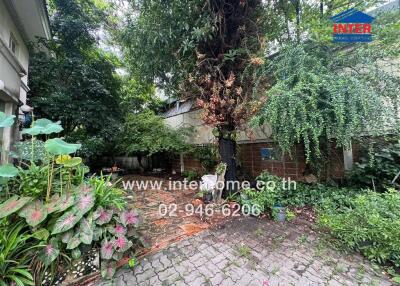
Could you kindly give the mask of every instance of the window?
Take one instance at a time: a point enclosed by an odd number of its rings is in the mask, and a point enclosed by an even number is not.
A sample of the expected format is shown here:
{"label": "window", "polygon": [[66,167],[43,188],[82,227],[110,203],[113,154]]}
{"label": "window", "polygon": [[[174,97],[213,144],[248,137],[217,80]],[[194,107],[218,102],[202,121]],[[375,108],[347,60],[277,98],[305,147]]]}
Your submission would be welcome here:
{"label": "window", "polygon": [[10,33],[9,46],[9,48],[16,57],[17,55],[18,49],[18,45],[16,40],[12,33]]}

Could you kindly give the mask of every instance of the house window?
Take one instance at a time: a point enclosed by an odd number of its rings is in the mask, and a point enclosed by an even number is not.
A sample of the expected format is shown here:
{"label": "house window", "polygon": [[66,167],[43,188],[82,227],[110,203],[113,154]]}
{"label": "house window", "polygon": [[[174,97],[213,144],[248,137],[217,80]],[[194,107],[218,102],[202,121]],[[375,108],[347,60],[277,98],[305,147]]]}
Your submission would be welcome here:
{"label": "house window", "polygon": [[9,48],[15,56],[17,56],[18,48],[18,44],[15,38],[12,33],[10,33],[9,46]]}

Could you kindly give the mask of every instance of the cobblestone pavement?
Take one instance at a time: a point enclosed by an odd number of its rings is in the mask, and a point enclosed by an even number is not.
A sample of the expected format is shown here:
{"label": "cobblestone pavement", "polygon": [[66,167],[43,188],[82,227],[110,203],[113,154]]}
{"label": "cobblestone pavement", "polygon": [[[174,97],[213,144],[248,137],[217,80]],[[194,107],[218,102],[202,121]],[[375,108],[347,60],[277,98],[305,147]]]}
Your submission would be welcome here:
{"label": "cobblestone pavement", "polygon": [[259,286],[288,285],[393,285],[388,279],[374,270],[371,264],[358,255],[346,255],[330,248],[313,232],[307,224],[301,222],[280,224],[269,220],[252,218],[243,218],[230,221],[219,228],[206,230],[196,235],[178,242],[159,252],[142,259],[134,270],[123,269],[119,270],[113,282],[100,282],[96,286],[103,286],[114,285],[118,286],[133,285],[186,285],[190,286],[205,285],[255,285]]}

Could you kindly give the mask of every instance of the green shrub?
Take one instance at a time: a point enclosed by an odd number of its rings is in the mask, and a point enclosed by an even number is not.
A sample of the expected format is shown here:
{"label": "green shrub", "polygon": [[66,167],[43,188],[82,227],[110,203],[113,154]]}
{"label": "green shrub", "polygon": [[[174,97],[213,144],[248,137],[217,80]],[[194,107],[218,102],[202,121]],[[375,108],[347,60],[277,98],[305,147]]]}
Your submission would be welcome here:
{"label": "green shrub", "polygon": [[350,205],[340,207],[328,200],[323,204],[318,212],[318,223],[322,228],[327,230],[333,237],[337,238],[341,245],[348,249],[359,251],[369,259],[381,263],[391,262],[399,268],[400,264],[400,194],[393,190],[382,194],[370,191],[366,192],[349,199]]}
{"label": "green shrub", "polygon": [[206,172],[211,172],[218,162],[218,151],[216,147],[216,146],[210,144],[205,146],[196,147],[188,153],[192,156],[199,161],[201,165]]}
{"label": "green shrub", "polygon": [[96,204],[104,208],[116,208],[120,210],[124,209],[126,206],[126,202],[125,193],[122,189],[115,187],[119,182],[113,183],[111,181],[111,175],[107,176],[100,175],[99,177],[93,176],[89,179],[88,184],[94,188],[94,192],[96,199]]}
{"label": "green shrub", "polygon": [[355,164],[355,167],[349,175],[348,180],[348,185],[356,185],[362,187],[366,187],[380,191],[384,191],[388,188],[393,187],[400,189],[400,177],[393,184],[392,182],[400,170],[400,142],[385,142],[380,144],[379,143],[379,148],[372,149]]}
{"label": "green shrub", "polygon": [[270,186],[274,185],[276,194],[276,203],[283,206],[303,207],[306,206],[316,206],[320,205],[325,201],[329,199],[338,206],[348,205],[348,200],[352,197],[363,192],[362,190],[353,188],[346,188],[333,186],[329,186],[321,184],[310,185],[299,182],[296,182],[296,185],[291,184],[290,187],[288,182],[284,183],[283,178],[271,175],[266,172],[264,172],[256,179],[263,182],[258,185],[265,185],[269,184]]}
{"label": "green shrub", "polygon": [[199,176],[198,172],[195,170],[186,170],[182,172],[182,176],[188,180],[188,181],[192,181],[198,178]]}

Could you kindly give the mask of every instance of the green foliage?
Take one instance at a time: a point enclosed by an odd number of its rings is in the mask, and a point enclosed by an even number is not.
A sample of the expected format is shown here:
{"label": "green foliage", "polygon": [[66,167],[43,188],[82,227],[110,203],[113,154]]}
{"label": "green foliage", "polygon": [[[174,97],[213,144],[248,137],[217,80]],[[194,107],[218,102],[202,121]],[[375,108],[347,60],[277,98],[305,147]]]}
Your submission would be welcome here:
{"label": "green foliage", "polygon": [[49,158],[46,158],[46,152],[44,144],[44,142],[40,140],[36,139],[32,141],[30,140],[21,141],[14,144],[15,150],[15,152],[13,152],[13,156],[21,160],[28,161],[37,162],[41,161],[44,162]]}
{"label": "green foliage", "polygon": [[5,164],[5,165],[0,166],[0,177],[3,178],[11,178],[17,175],[18,173],[18,169],[13,166],[14,165],[9,164]]}
{"label": "green foliage", "polygon": [[195,159],[199,160],[200,163],[206,172],[211,172],[217,164],[218,162],[218,151],[214,145],[208,145],[204,146],[194,147],[193,149],[188,152],[189,156],[193,156]]}
{"label": "green foliage", "polygon": [[116,187],[119,182],[111,182],[112,176],[104,176],[102,175],[98,177],[97,176],[93,176],[89,179],[88,184],[94,188],[94,192],[96,199],[97,205],[105,208],[109,208],[113,209],[114,208],[121,210],[126,207],[126,200],[125,195],[126,195],[124,191]]}
{"label": "green foliage", "polygon": [[190,182],[195,180],[199,178],[199,175],[197,171],[195,170],[185,170],[182,172],[182,176],[185,178]]}
{"label": "green foliage", "polygon": [[162,117],[156,115],[151,111],[145,111],[138,114],[128,114],[126,118],[120,134],[118,137],[118,142],[117,149],[121,154],[138,155],[138,154],[149,155],[161,152],[170,152],[172,153],[185,151],[188,147],[185,141],[188,131],[185,129],[175,130],[170,127],[164,122]]}
{"label": "green foliage", "polygon": [[[64,133],[67,137],[82,129],[88,141],[93,136],[97,137],[104,141],[110,141],[114,134],[116,125],[120,120],[119,102],[120,80],[115,73],[117,62],[115,57],[99,48],[96,36],[98,31],[108,20],[107,12],[104,7],[96,5],[94,1],[78,0],[55,0],[51,2],[52,14],[50,21],[53,38],[49,40],[39,39],[38,49],[33,49],[30,58],[29,76],[30,96],[36,114],[54,121],[61,120]],[[37,129],[34,125],[31,129]]]}
{"label": "green foliage", "polygon": [[[258,205],[261,207],[261,212],[270,212],[274,206],[297,207],[311,206],[318,207],[329,201],[332,205],[345,207],[350,205],[351,199],[360,194],[364,193],[365,191],[354,188],[348,188],[323,185],[324,184],[309,185],[299,182],[289,184],[288,181],[276,176],[271,175],[266,172],[264,172],[257,177],[257,184],[260,190],[250,189],[245,189],[240,192],[240,200],[241,204]],[[291,217],[290,212],[287,216]]]}
{"label": "green foliage", "polygon": [[389,262],[393,263],[396,267],[400,266],[400,234],[400,194],[394,190],[390,190],[382,194],[370,191],[350,199],[350,206],[342,206],[338,207],[333,205],[329,201],[320,208],[318,221],[319,225],[337,239],[341,245],[350,250],[355,250],[359,251],[369,259],[382,264]]}
{"label": "green foliage", "polygon": [[216,167],[216,173],[217,175],[221,175],[226,171],[227,165],[226,163],[219,163]]}
{"label": "green foliage", "polygon": [[[210,36],[214,29],[213,24],[213,20],[209,12],[203,10],[204,2],[197,0],[182,1],[177,0],[168,2],[162,1],[139,1],[132,4],[126,14],[128,20],[124,28],[118,35],[119,38],[124,48],[124,54],[128,63],[132,74],[142,79],[152,85],[157,78],[163,86],[173,90],[178,90],[177,85],[186,77],[188,69],[193,69],[196,57],[195,48],[199,43]],[[139,9],[140,17],[134,16]]]}
{"label": "green foliage", "polygon": [[37,165],[33,162],[25,169],[19,167],[19,171],[15,179],[9,184],[16,187],[21,195],[26,196],[37,198],[41,196],[46,193],[47,188],[48,184],[48,175],[49,169],[47,165],[43,166]]}
{"label": "green foliage", "polygon": [[[274,138],[284,152],[290,153],[295,143],[302,143],[305,147],[306,159],[315,166],[325,152],[324,147],[329,149],[333,137],[337,146],[348,146],[353,138],[367,133],[372,136],[395,130],[396,123],[395,106],[397,106],[397,97],[400,81],[398,77],[379,66],[378,59],[385,56],[384,51],[376,50],[367,45],[348,50],[340,49],[335,46],[320,46],[315,43],[308,43],[285,46],[266,68],[271,73],[275,83],[268,92],[268,99],[259,114],[255,117],[254,122],[261,124],[268,123],[271,127]],[[362,72],[356,66],[363,67]],[[385,81],[385,85],[380,84]]]}
{"label": "green foliage", "polygon": [[31,235],[26,231],[25,226],[21,221],[11,224],[4,220],[2,220],[0,226],[0,286],[17,285],[21,286],[28,285],[35,285],[29,267],[32,261],[32,258],[34,251],[42,246],[34,242]]}
{"label": "green foliage", "polygon": [[[400,181],[394,178],[400,173],[400,142],[392,142],[376,142],[376,146],[372,146],[372,149],[369,149],[365,156],[361,157],[359,161],[355,163],[355,166],[349,175],[348,182],[350,185],[354,185],[362,187],[374,188],[379,191],[383,191],[390,187],[394,187],[399,188]],[[391,182],[395,179],[394,183]]]}

